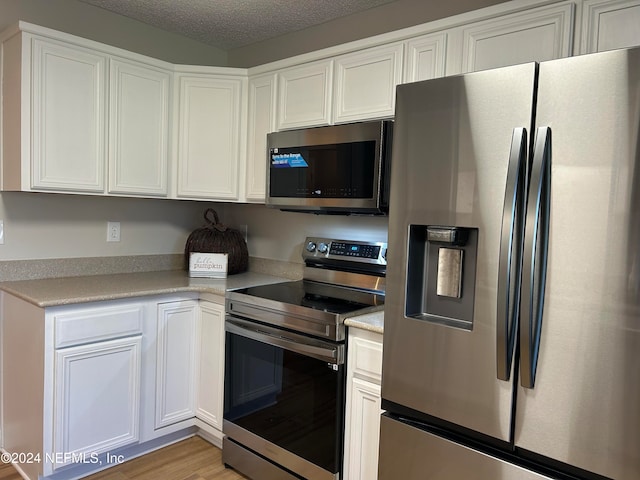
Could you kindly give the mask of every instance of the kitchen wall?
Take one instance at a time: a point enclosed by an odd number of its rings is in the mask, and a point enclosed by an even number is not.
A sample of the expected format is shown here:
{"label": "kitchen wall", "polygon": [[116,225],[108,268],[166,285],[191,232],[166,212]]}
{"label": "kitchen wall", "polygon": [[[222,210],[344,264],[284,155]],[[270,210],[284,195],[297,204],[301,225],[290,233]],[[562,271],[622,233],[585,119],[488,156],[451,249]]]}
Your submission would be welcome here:
{"label": "kitchen wall", "polygon": [[165,31],[94,6],[75,0],[0,0],[0,31],[21,20],[136,52],[173,63],[204,65],[227,66],[227,52],[170,32]]}
{"label": "kitchen wall", "polygon": [[[71,195],[13,192],[3,192],[0,198],[0,218],[4,220],[5,242],[0,248],[0,260],[86,257],[136,255],[183,253],[186,238],[193,229],[203,224],[202,213],[209,203],[143,199],[94,197]],[[107,221],[117,221],[121,223],[121,242],[107,243]]]}
{"label": "kitchen wall", "polygon": [[[0,30],[22,20],[176,63],[228,66],[255,65],[459,13],[480,8],[500,2],[496,0],[451,0],[447,2],[425,2],[421,0],[401,0],[348,17],[251,46],[226,52],[74,0],[0,0]],[[201,217],[204,210],[213,204],[197,202],[4,192],[0,194],[0,219],[4,220],[5,242],[0,248],[0,260],[10,260],[181,253],[188,234],[203,223]],[[277,211],[259,205],[217,204],[222,221],[230,225],[248,225],[249,250],[252,256],[300,263],[300,249],[306,235],[323,235],[383,241],[387,238],[387,218],[320,216]],[[106,221],[121,221],[122,239],[120,243],[106,243]]]}
{"label": "kitchen wall", "polygon": [[332,46],[432,21],[501,3],[506,0],[457,0],[437,1],[415,0],[397,0],[392,2],[296,32],[284,35],[255,44],[228,51],[228,66],[247,67],[259,65]]}
{"label": "kitchen wall", "polygon": [[[228,66],[251,67],[336,45],[482,8],[503,2],[505,0],[451,0],[444,2],[428,2],[424,0],[397,0],[387,4],[299,31],[233,50],[228,51]],[[388,221],[386,217],[328,216],[283,212],[257,205],[224,204],[218,207],[223,221],[232,225],[248,224],[248,248],[252,256],[296,262],[301,262],[300,253],[306,236],[320,235],[357,240],[387,241]]]}
{"label": "kitchen wall", "polygon": [[387,241],[388,222],[386,217],[320,215],[291,212],[285,212],[260,205],[236,204],[219,204],[217,208],[222,222],[231,226],[248,225],[247,240],[250,256],[301,263],[301,250],[306,236],[327,236],[331,238],[354,240]]}
{"label": "kitchen wall", "polygon": [[[8,192],[1,192],[0,197],[0,217],[4,222],[4,245],[0,245],[0,261],[9,260],[182,253],[187,235],[203,223],[201,216],[207,204],[199,202],[157,200]],[[225,66],[226,52],[74,0],[0,0],[0,31],[22,20],[55,29],[175,63],[216,65]],[[108,220],[121,221],[121,243],[106,243],[106,224]]]}

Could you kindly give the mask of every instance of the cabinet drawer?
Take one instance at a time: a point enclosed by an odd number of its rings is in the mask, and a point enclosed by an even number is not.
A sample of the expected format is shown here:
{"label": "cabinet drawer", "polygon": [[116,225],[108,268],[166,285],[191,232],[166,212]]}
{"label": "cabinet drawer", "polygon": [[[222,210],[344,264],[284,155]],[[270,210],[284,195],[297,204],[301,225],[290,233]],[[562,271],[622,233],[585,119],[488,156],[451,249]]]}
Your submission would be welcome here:
{"label": "cabinet drawer", "polygon": [[380,384],[382,368],[382,343],[362,338],[352,337],[350,340],[350,353],[354,367],[354,376],[364,376],[376,380]]}
{"label": "cabinet drawer", "polygon": [[130,305],[106,306],[84,308],[76,308],[54,313],[54,344],[55,348],[67,347],[79,344],[101,341],[138,334],[142,334],[143,314],[143,307],[140,303]]}

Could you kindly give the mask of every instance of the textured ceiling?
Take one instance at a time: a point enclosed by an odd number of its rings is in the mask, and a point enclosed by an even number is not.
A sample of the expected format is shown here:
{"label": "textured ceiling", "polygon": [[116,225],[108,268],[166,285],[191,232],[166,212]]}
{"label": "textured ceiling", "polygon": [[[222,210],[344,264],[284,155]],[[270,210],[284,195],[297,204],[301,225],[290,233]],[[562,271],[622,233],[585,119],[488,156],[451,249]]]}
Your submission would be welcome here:
{"label": "textured ceiling", "polygon": [[180,34],[221,49],[227,50],[247,45],[319,24],[387,3],[394,0],[80,0],[82,1],[168,31]]}

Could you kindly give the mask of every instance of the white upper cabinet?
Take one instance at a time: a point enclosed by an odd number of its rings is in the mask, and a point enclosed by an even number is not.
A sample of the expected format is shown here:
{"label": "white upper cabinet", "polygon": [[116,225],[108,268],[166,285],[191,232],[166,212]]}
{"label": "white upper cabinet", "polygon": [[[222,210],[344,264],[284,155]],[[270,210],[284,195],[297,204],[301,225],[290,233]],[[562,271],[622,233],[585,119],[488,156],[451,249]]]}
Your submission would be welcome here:
{"label": "white upper cabinet", "polygon": [[167,196],[169,124],[169,97],[171,76],[170,72],[119,59],[112,59],[110,64],[109,151],[109,193],[157,196]]}
{"label": "white upper cabinet", "polygon": [[494,5],[466,13],[246,69],[176,65],[24,22],[0,34],[2,70],[2,127],[0,187],[6,190],[118,195],[243,202],[265,202],[267,164],[266,137],[269,132],[391,117],[395,109],[395,88],[398,84],[534,61],[545,61],[569,56],[640,45],[640,0],[520,0]]}
{"label": "white upper cabinet", "polygon": [[248,87],[248,118],[246,172],[245,177],[245,196],[247,201],[254,202],[264,202],[266,189],[267,149],[267,134],[275,131],[276,99],[276,74],[271,73],[249,78]]}
{"label": "white upper cabinet", "polygon": [[444,76],[445,72],[446,48],[446,43],[447,35],[443,32],[439,32],[418,37],[406,41],[405,52],[404,76],[402,80],[406,83],[430,79]]}
{"label": "white upper cabinet", "polygon": [[[535,8],[522,12],[505,15],[492,19],[469,24],[459,28],[457,33],[462,36],[461,58],[450,62],[447,67],[447,74],[463,73],[534,61],[542,61],[566,57],[572,54],[574,10],[574,2],[563,2],[553,5]],[[453,60],[450,53],[449,60]]]}
{"label": "white upper cabinet", "polygon": [[230,76],[217,76],[213,74],[177,74],[175,78],[178,94],[177,182],[177,198],[237,200],[239,196],[238,181],[241,152],[240,144],[241,138],[242,103],[243,83],[246,79]]}
{"label": "white upper cabinet", "polygon": [[326,125],[330,123],[331,92],[333,64],[333,60],[322,60],[279,71],[277,76],[278,88],[278,105],[277,126],[278,130],[302,127]]}
{"label": "white upper cabinet", "polygon": [[4,162],[10,164],[4,172],[5,188],[12,190],[56,190],[76,192],[103,192],[105,184],[105,118],[107,77],[106,72],[107,59],[104,55],[79,47],[27,35],[20,35],[13,38],[3,51],[9,56],[3,59],[3,69],[16,69],[15,75],[22,71],[22,79],[3,85],[3,97],[18,95],[21,101],[6,105],[2,123],[15,122],[14,127],[19,129],[15,136],[4,136]]}
{"label": "white upper cabinet", "polygon": [[154,66],[166,64],[152,59],[147,63],[132,58],[147,59],[133,54],[131,59],[110,54],[113,48],[75,37],[20,23],[35,32],[17,30],[2,40],[3,95],[2,189],[9,190],[153,196],[167,196],[170,118],[169,100],[172,71]]}
{"label": "white upper cabinet", "polygon": [[640,45],[640,1],[636,0],[585,0],[583,5],[582,18],[582,33],[579,53],[582,54],[599,52],[614,49]]}
{"label": "white upper cabinet", "polygon": [[105,140],[106,57],[84,49],[37,38],[33,40],[32,63],[32,150],[33,154],[32,189],[72,190],[94,192],[102,192],[104,188]]}
{"label": "white upper cabinet", "polygon": [[334,99],[334,123],[340,123],[356,121],[365,119],[389,117],[394,115],[395,105],[395,88],[401,81],[402,76],[403,42],[371,48],[343,55],[335,58]]}

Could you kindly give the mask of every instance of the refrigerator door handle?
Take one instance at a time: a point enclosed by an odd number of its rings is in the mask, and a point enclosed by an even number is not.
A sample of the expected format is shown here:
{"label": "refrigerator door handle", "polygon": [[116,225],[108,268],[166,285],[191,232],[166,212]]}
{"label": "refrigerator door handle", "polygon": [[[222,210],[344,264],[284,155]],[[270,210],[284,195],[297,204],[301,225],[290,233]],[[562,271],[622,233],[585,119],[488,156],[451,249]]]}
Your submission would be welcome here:
{"label": "refrigerator door handle", "polygon": [[517,329],[521,272],[520,273],[522,244],[524,203],[526,188],[527,132],[525,128],[514,128],[512,138],[506,182],[500,245],[497,296],[496,360],[497,374],[498,379],[507,381],[510,377],[514,347]]}
{"label": "refrigerator door handle", "polygon": [[520,363],[521,385],[526,388],[534,388],[541,333],[547,263],[549,221],[550,217],[551,161],[551,131],[549,127],[538,127],[536,134],[528,196],[525,229],[522,288],[520,340],[521,358]]}

